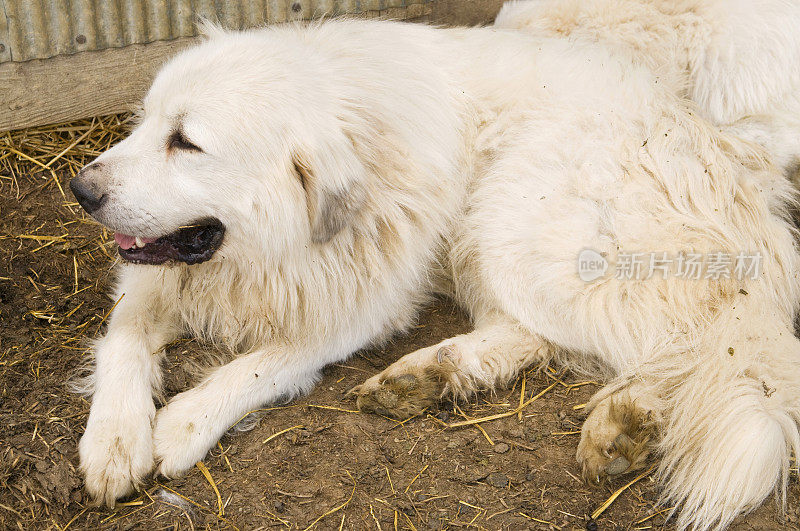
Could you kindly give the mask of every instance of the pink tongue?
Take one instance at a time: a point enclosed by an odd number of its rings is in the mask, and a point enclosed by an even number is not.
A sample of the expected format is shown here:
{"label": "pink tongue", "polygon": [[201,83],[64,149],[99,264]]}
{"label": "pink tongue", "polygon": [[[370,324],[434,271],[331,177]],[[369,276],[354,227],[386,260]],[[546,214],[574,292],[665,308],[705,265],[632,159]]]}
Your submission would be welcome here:
{"label": "pink tongue", "polygon": [[126,250],[131,248],[135,242],[135,237],[133,236],[123,234],[119,233],[115,233],[114,238],[119,247]]}
{"label": "pink tongue", "polygon": [[[119,247],[125,250],[129,249],[134,246],[136,237],[120,233],[115,233],[114,238]],[[142,242],[146,244],[151,243],[157,240],[157,238],[147,238],[141,237]]]}

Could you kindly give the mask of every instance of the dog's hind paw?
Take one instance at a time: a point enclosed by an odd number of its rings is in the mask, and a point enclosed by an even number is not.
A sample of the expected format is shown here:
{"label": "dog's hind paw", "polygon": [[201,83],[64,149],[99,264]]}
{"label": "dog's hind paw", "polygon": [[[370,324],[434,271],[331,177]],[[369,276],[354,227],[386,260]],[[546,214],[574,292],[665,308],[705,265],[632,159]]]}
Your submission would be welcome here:
{"label": "dog's hind paw", "polygon": [[[409,359],[403,358],[379,374],[372,377],[362,384],[353,388],[349,393],[357,396],[357,406],[359,410],[393,418],[404,419],[414,416],[435,405],[441,398],[450,374],[456,369],[450,358],[443,350],[448,347],[429,348],[410,355]],[[419,364],[412,364],[412,360],[423,362]],[[425,356],[413,356],[422,353],[429,354]]]}
{"label": "dog's hind paw", "polygon": [[411,417],[434,405],[438,401],[442,386],[436,379],[424,374],[407,373],[400,375],[383,378],[379,375],[368,380],[363,384],[350,391],[357,396],[357,406],[359,410],[384,416],[401,419]]}
{"label": "dog's hind paw", "polygon": [[577,451],[577,459],[582,468],[583,477],[588,482],[598,484],[603,482],[607,477],[620,475],[645,467],[649,458],[656,434],[652,410],[641,408],[623,392],[604,399],[595,407],[586,420],[581,431],[581,438]]}

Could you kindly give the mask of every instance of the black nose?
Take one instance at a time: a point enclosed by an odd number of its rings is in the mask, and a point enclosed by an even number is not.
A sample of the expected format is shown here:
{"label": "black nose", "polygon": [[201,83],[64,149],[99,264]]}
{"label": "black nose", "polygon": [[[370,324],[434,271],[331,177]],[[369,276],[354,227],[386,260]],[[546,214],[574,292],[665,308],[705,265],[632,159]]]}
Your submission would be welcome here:
{"label": "black nose", "polygon": [[89,214],[99,209],[105,201],[106,196],[98,190],[96,186],[84,175],[80,172],[77,176],[70,181],[69,186],[78,202]]}

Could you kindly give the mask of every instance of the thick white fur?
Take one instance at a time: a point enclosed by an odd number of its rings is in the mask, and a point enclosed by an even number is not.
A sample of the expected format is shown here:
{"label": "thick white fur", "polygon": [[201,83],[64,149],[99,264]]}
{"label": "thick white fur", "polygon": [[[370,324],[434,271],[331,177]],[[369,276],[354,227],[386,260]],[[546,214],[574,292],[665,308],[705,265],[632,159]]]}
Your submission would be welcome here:
{"label": "thick white fur", "polygon": [[[175,58],[162,70],[145,100],[141,123],[130,137],[101,156],[99,174],[108,200],[95,217],[116,231],[156,237],[200,217],[217,216],[227,228],[224,244],[211,261],[193,266],[123,266],[107,334],[97,342],[94,399],[79,454],[90,494],[109,503],[131,491],[155,467],[167,476],[182,473],[202,458],[219,437],[252,408],[310,390],[323,367],[407,327],[430,292],[446,284],[476,322],[476,331],[406,357],[362,386],[361,393],[381,386],[386,376],[442,365],[442,353],[453,367],[444,392],[462,396],[512,378],[522,366],[551,357],[614,378],[596,402],[635,392],[658,419],[666,494],[684,505],[680,526],[722,527],[785,482],[789,451],[798,446],[797,420],[800,413],[800,345],[791,332],[798,291],[798,253],[784,211],[793,191],[764,151],[708,124],[675,85],[611,46],[495,29],[444,30],[396,23],[337,21],[309,27],[286,26],[242,33],[220,33]],[[758,280],[602,279],[587,285],[576,274],[577,255],[586,246],[605,253],[612,265],[620,251],[761,252],[764,268]],[[188,331],[241,354],[156,412],[152,398],[159,386],[159,351],[167,341]],[[178,122],[204,153],[167,151],[165,142]],[[591,446],[581,458],[586,467],[599,449]],[[591,425],[604,426],[597,406]]]}
{"label": "thick white fur", "polygon": [[519,29],[541,35],[558,36],[604,43],[619,53],[630,55],[635,62],[646,65],[662,76],[677,80],[683,93],[694,100],[711,121],[729,128],[740,136],[759,143],[771,151],[775,163],[793,171],[800,161],[800,31],[800,2],[793,0],[511,0],[504,5],[495,22],[496,27]]}

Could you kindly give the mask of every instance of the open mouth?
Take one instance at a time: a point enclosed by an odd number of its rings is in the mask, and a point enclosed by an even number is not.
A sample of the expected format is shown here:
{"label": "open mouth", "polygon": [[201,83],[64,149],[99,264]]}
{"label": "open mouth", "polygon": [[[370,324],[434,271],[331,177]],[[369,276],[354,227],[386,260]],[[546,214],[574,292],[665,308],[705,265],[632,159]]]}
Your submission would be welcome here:
{"label": "open mouth", "polygon": [[225,231],[224,225],[218,220],[214,218],[201,220],[190,225],[184,226],[173,232],[158,238],[147,238],[137,237],[120,233],[115,233],[115,240],[119,246],[119,254],[123,259],[134,263],[158,265],[170,261],[176,261],[188,264],[197,264],[209,260],[222,244]]}

